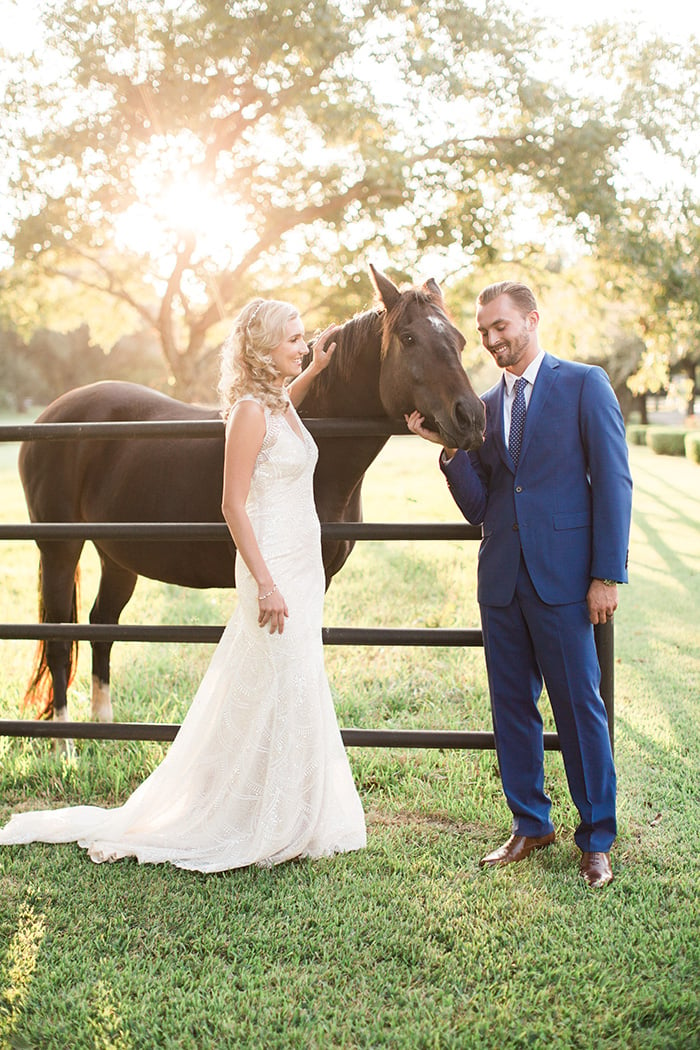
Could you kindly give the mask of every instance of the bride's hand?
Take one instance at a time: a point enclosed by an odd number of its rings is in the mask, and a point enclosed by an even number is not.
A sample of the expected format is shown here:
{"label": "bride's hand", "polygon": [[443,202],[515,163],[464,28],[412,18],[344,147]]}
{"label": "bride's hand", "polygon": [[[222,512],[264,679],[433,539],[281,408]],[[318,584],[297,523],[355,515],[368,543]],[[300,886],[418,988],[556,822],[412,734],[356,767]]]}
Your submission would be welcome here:
{"label": "bride's hand", "polygon": [[269,623],[270,634],[278,633],[282,635],[284,628],[284,620],[289,616],[288,607],[282,595],[275,586],[274,590],[258,600],[259,611],[258,622],[260,627],[264,627]]}
{"label": "bride's hand", "polygon": [[336,347],[335,340],[326,345],[335,332],[339,331],[340,326],[336,325],[330,325],[314,340],[313,349],[313,355],[309,370],[315,374],[319,373],[326,368]]}

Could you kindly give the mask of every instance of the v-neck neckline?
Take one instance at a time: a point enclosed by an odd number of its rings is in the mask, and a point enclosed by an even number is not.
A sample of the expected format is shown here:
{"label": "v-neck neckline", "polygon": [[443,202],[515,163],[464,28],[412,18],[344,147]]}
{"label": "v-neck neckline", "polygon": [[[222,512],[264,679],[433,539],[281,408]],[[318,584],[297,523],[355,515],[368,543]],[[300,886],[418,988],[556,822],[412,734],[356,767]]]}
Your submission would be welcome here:
{"label": "v-neck neckline", "polygon": [[291,420],[291,416],[296,414],[290,400],[288,409],[283,414],[284,419],[286,424],[297,439],[299,441],[304,445],[305,444],[301,421],[299,421],[299,431],[293,424]]}

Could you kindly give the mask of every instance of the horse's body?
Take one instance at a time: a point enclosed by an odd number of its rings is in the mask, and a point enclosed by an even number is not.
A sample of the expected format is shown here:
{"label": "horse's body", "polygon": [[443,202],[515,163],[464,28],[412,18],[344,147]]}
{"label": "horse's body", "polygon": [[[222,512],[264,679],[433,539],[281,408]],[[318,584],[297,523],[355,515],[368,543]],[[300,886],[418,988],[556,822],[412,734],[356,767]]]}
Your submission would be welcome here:
{"label": "horse's body", "polygon": [[[385,310],[371,310],[345,323],[336,336],[337,348],[326,371],[315,381],[301,408],[305,417],[399,417],[417,408],[452,447],[473,448],[481,444],[485,413],[459,361],[464,339],[447,318],[439,287],[431,280],[422,289],[401,293],[384,275],[373,273]],[[220,438],[137,438],[26,442],[20,449],[19,468],[32,522],[222,522],[223,427]],[[90,622],[116,624],[140,576],[197,588],[233,587],[235,550],[232,542],[163,541],[95,539],[102,569],[98,594],[90,614]],[[145,387],[123,382],[104,382],[67,392],[46,409],[37,423],[184,420],[216,419],[218,412],[179,402]],[[365,471],[385,443],[385,438],[320,438],[314,497],[321,522],[361,521],[361,485]],[[40,616],[44,622],[72,622],[77,618],[76,579],[83,540],[39,541],[41,568]],[[75,647],[64,641],[49,641],[42,648],[41,659],[28,694],[43,715],[67,719],[67,690],[73,670]],[[109,692],[109,641],[93,643],[93,718],[110,721],[112,716]],[[352,548],[350,540],[323,542],[327,581],[342,567]]]}

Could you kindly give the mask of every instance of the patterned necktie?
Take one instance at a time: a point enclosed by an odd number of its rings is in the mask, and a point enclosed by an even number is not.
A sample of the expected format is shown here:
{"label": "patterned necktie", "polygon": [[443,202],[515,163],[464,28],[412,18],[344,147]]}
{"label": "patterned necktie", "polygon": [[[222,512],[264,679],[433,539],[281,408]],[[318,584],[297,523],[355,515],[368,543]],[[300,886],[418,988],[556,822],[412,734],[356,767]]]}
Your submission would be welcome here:
{"label": "patterned necktie", "polygon": [[519,377],[515,384],[515,395],[512,406],[508,447],[516,467],[518,463],[521,449],[526,413],[525,390],[528,381],[523,377]]}

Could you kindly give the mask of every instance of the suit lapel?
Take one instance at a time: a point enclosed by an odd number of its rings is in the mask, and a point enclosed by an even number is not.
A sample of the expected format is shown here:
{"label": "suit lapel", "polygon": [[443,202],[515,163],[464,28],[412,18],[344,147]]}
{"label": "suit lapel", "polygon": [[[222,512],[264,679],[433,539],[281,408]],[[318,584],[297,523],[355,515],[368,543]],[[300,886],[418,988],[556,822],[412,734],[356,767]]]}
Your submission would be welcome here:
{"label": "suit lapel", "polygon": [[[527,411],[520,456],[521,462],[526,453],[529,442],[548,399],[556,378],[557,360],[550,355],[546,353],[538,372],[533,388]],[[507,454],[512,469],[512,460],[509,453]]]}
{"label": "suit lapel", "polygon": [[496,451],[508,469],[514,472],[514,465],[505,441],[503,418],[503,407],[505,392],[505,382],[502,377],[498,384],[491,391],[490,401],[492,408],[493,427],[495,434],[494,438]]}

